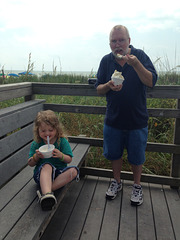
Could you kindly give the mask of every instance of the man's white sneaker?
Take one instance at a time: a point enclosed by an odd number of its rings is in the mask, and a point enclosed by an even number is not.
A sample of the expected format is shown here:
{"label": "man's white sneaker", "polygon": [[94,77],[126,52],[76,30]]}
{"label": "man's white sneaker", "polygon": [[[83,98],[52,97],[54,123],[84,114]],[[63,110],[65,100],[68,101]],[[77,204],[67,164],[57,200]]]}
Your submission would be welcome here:
{"label": "man's white sneaker", "polygon": [[116,197],[118,192],[122,190],[122,182],[119,183],[115,180],[113,180],[110,185],[106,193],[106,198],[110,200],[116,199],[114,198]]}
{"label": "man's white sneaker", "polygon": [[134,184],[132,188],[131,200],[131,204],[137,206],[141,205],[143,202],[143,193],[141,185],[135,184]]}

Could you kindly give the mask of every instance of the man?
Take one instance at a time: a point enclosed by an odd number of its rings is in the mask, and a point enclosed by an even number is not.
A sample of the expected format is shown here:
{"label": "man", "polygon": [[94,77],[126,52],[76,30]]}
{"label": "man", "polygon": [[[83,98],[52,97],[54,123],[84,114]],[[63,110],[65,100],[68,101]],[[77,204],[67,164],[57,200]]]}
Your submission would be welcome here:
{"label": "man", "polygon": [[[147,142],[148,130],[148,115],[146,105],[146,88],[154,86],[157,80],[157,75],[153,65],[150,59],[142,50],[134,48],[130,43],[130,38],[128,30],[125,26],[117,25],[111,30],[109,39],[112,52],[102,58],[98,71],[97,76],[96,88],[99,95],[106,95],[107,107],[103,131],[104,135],[104,156],[112,162],[112,166],[114,179],[106,193],[106,197],[109,199],[113,199],[117,196],[117,192],[122,189],[122,184],[120,175],[122,166],[122,158],[124,147],[126,147],[128,155],[128,160],[132,167],[134,182],[132,189],[131,200],[131,205],[141,205],[143,202],[143,194],[140,182],[142,170],[142,166],[145,160],[145,151]],[[124,79],[123,84],[115,86],[112,82],[111,77],[115,70],[122,72]],[[119,55],[123,55],[120,59]]]}

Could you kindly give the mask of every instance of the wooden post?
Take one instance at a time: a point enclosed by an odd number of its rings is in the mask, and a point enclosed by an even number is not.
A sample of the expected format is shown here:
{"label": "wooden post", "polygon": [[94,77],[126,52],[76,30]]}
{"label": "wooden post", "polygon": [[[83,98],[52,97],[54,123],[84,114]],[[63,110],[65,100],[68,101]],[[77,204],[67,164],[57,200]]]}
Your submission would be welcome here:
{"label": "wooden post", "polygon": [[31,84],[31,94],[24,96],[24,100],[25,102],[28,101],[36,99],[35,98],[35,94],[33,94],[33,90],[32,83]]}
{"label": "wooden post", "polygon": [[24,97],[24,101],[26,102],[27,101],[34,100],[35,99],[35,95],[31,94],[33,95],[28,95]]}
{"label": "wooden post", "polygon": [[[178,177],[179,179],[180,175],[180,154],[173,154],[172,157],[171,174],[172,177]],[[180,118],[176,118],[175,123],[174,140],[174,144],[180,144]],[[177,102],[177,109],[180,109],[180,99],[178,99]],[[171,186],[171,188],[176,188],[178,187]]]}

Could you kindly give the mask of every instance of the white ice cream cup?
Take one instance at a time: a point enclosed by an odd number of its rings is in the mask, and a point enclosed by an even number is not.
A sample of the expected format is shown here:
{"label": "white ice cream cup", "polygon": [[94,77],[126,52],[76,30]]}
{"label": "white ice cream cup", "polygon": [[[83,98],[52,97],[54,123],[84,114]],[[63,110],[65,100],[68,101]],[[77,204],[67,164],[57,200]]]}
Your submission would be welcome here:
{"label": "white ice cream cup", "polygon": [[111,78],[115,86],[122,84],[124,80],[123,78],[119,78],[113,77]]}
{"label": "white ice cream cup", "polygon": [[44,158],[48,158],[52,157],[52,153],[55,147],[53,144],[50,144],[48,149],[48,144],[44,145],[39,148],[39,151],[43,154]]}

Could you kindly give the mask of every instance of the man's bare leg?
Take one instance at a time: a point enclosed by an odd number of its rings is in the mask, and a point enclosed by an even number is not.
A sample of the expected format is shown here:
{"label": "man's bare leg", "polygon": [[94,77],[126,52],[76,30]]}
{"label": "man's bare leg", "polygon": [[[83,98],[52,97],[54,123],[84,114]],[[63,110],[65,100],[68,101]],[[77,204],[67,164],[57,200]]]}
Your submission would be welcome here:
{"label": "man's bare leg", "polygon": [[121,177],[121,172],[123,160],[122,158],[121,158],[117,160],[113,160],[112,162],[112,166],[114,178],[118,183],[120,183]]}

